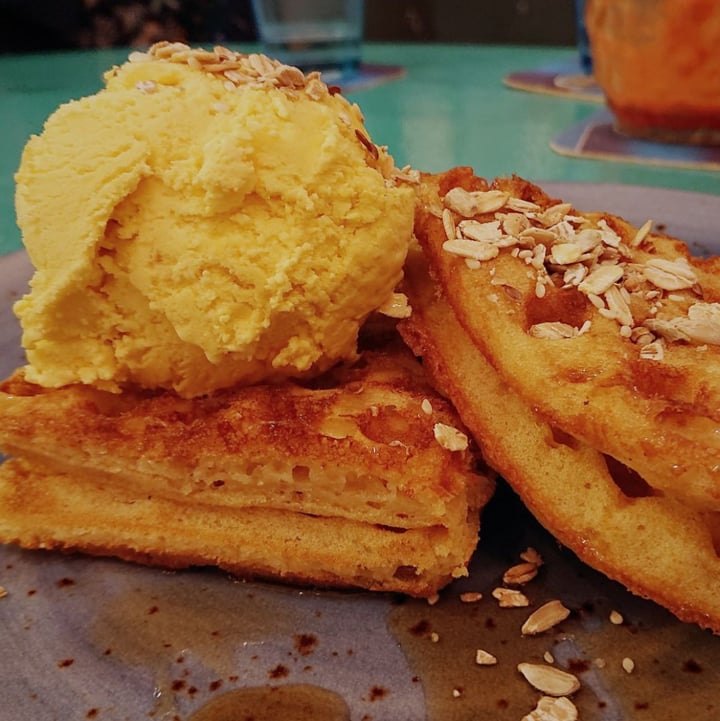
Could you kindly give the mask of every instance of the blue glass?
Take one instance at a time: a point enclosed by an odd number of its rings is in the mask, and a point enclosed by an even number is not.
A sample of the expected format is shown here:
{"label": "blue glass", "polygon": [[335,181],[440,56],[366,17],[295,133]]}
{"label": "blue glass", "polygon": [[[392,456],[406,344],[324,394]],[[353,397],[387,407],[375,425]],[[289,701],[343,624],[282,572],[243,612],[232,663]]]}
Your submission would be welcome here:
{"label": "blue glass", "polygon": [[580,65],[584,73],[588,74],[592,74],[592,58],[590,45],[585,22],[585,0],[575,0],[577,36],[577,45]]}
{"label": "blue glass", "polygon": [[360,62],[363,36],[364,0],[252,0],[260,39],[266,54],[283,62],[300,67],[304,70],[334,70],[346,73],[356,70]]}

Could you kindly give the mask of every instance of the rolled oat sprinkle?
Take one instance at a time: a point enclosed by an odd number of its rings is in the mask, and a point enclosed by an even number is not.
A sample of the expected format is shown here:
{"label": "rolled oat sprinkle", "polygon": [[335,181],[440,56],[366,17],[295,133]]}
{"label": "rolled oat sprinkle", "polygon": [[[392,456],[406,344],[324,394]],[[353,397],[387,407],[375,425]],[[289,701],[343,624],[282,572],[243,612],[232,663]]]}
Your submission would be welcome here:
{"label": "rolled oat sprinkle", "polygon": [[529,547],[520,554],[520,558],[526,562],[535,564],[537,566],[541,566],[544,562],[541,556],[535,548]]}
{"label": "rolled oat sprinkle", "polygon": [[434,437],[440,446],[450,451],[465,451],[468,447],[468,437],[463,433],[454,427],[441,423],[436,423],[433,428]]}
{"label": "rolled oat sprinkle", "polygon": [[571,611],[558,600],[552,600],[535,610],[526,620],[521,629],[522,635],[534,635],[542,633],[546,631],[567,619]]}
{"label": "rolled oat sprinkle", "polygon": [[508,569],[503,576],[503,582],[508,585],[524,585],[537,576],[538,571],[538,567],[535,563],[527,562],[523,562]]}
{"label": "rolled oat sprinkle", "polygon": [[533,687],[542,692],[551,696],[566,696],[575,693],[580,687],[580,682],[576,676],[552,666],[529,663],[519,663],[517,669]]}
{"label": "rolled oat sprinkle", "polygon": [[521,721],[577,721],[578,717],[578,711],[574,704],[567,697],[557,697],[543,696],[538,702],[536,708],[529,714],[524,717]]}
{"label": "rolled oat sprinkle", "polygon": [[[302,93],[313,101],[322,101],[338,95],[342,109],[338,111],[341,117],[351,124],[351,117],[355,116],[362,122],[362,115],[357,105],[352,104],[339,93],[336,87],[329,88],[322,80],[320,73],[315,71],[305,74],[299,68],[287,65],[261,54],[236,52],[221,46],[216,46],[211,50],[191,47],[183,43],[162,41],[154,44],[145,52],[134,51],[127,57],[130,63],[164,62],[184,65],[219,78],[228,92],[233,92],[245,86],[260,86],[279,89],[293,97],[297,97]],[[418,171],[408,166],[398,170],[385,146],[377,146],[362,132],[356,128],[355,133],[358,140],[368,153],[371,165],[380,171],[388,185],[394,185],[396,181],[418,184],[420,175]],[[154,93],[158,88],[153,80],[142,80],[136,86],[141,93]]]}
{"label": "rolled oat sprinkle", "polygon": [[495,665],[498,663],[497,658],[492,654],[482,649],[476,649],[475,663],[482,666]]}
{"label": "rolled oat sprinkle", "polygon": [[157,91],[157,85],[155,81],[151,80],[145,80],[139,81],[136,85],[136,87],[140,92],[145,93],[153,93]]}
{"label": "rolled oat sprinkle", "polygon": [[530,605],[530,602],[527,596],[518,590],[500,587],[496,587],[492,592],[492,596],[498,601],[498,605],[502,608],[511,608],[526,607]]}
{"label": "rolled oat sprinkle", "polygon": [[[443,223],[448,239],[442,247],[445,251],[465,259],[468,269],[476,269],[506,251],[537,271],[533,290],[536,298],[543,299],[551,286],[574,287],[586,296],[599,315],[616,322],[620,336],[640,346],[638,328],[645,326],[651,330],[649,341],[643,335],[644,345],[661,335],[670,341],[720,345],[720,303],[709,303],[692,317],[692,310],[678,309],[674,318],[654,323],[640,318],[658,314],[659,304],[648,306],[651,294],[681,304],[688,298],[680,290],[699,299],[704,295],[697,275],[685,257],[644,259],[640,254],[650,238],[653,223],[649,219],[641,228],[634,230],[619,226],[609,217],[593,220],[573,213],[571,203],[559,203],[546,208],[514,198],[499,190],[469,192],[457,186],[443,196]],[[580,334],[556,334],[535,324],[529,331],[535,338],[563,340],[575,338]],[[663,353],[638,352],[642,360],[663,361]],[[486,219],[492,213],[494,221]]]}

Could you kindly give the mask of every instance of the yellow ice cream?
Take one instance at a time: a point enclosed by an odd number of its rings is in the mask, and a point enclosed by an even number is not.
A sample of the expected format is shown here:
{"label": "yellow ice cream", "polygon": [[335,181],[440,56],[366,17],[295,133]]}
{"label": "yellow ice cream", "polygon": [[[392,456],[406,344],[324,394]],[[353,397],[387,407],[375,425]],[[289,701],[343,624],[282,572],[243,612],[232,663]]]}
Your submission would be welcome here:
{"label": "yellow ice cream", "polygon": [[388,300],[400,276],[412,229],[414,191],[397,181],[392,159],[368,140],[360,111],[317,79],[260,56],[244,56],[219,48],[210,53],[163,43],[106,74],[106,88],[97,94],[62,106],[48,119],[42,134],[28,141],[17,176],[16,212],[25,244],[36,269],[29,294],[16,303],[31,381],[50,387],[79,382],[117,391],[126,383],[174,389],[187,398],[235,384],[309,375],[355,354],[358,328],[369,313]]}

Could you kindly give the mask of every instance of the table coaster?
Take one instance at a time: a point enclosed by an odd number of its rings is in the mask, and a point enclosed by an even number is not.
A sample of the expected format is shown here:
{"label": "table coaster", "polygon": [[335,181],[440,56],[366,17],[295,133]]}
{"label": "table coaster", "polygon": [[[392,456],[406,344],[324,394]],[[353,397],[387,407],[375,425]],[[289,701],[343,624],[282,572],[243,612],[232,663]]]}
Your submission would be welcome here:
{"label": "table coaster", "polygon": [[322,71],[322,80],[328,85],[335,85],[340,87],[343,93],[353,92],[366,89],[404,77],[406,70],[403,66],[363,63],[358,68],[347,72],[337,71]]}
{"label": "table coaster", "polygon": [[514,89],[584,101],[595,102],[604,102],[604,94],[592,76],[583,72],[578,61],[558,62],[540,67],[536,69],[514,72],[506,76],[503,80],[504,84]]}
{"label": "table coaster", "polygon": [[585,120],[561,132],[552,139],[549,146],[557,153],[568,156],[652,165],[677,167],[706,170],[720,170],[720,146],[663,143],[629,137],[616,131],[614,127],[614,118],[607,109],[594,113]]}

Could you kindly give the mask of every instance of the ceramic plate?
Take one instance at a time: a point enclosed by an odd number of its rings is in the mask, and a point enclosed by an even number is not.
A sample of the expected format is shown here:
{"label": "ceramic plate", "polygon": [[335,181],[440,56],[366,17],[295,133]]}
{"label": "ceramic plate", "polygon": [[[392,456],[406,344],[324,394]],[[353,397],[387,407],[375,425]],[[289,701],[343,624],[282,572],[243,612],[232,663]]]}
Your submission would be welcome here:
{"label": "ceramic plate", "polygon": [[[662,609],[629,593],[584,565],[540,528],[506,487],[502,486],[483,516],[482,541],[472,563],[470,576],[448,587],[435,605],[390,595],[326,592],[239,581],[213,569],[168,572],[116,561],[0,547],[0,584],[8,593],[1,599],[0,716],[1,721],[66,719],[137,720],[340,719],[384,721],[485,719],[518,721],[533,708],[539,696],[515,670],[521,661],[541,662],[549,652],[557,665],[578,674],[583,685],[574,698],[583,721],[720,719],[720,638],[678,621]],[[715,234],[720,216],[720,197],[692,193],[614,185],[544,183],[549,192],[575,202],[578,208],[614,210],[639,224],[650,218],[670,233],[686,240],[697,253],[720,250]],[[568,620],[541,636],[522,637],[519,630],[530,609],[499,609],[490,592],[529,545],[546,559],[540,573],[525,589],[533,606],[558,598],[573,611]],[[0,258],[0,370],[4,376],[21,361],[18,330],[10,305],[24,291],[31,269],[23,252]],[[497,656],[496,666],[479,666],[474,662],[477,648]],[[460,593],[482,592],[482,600],[463,603]],[[619,611],[625,622],[616,626],[608,621],[611,610]],[[631,674],[622,665],[626,657],[635,663]]]}

